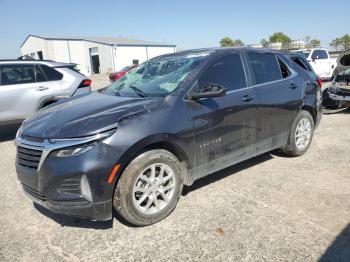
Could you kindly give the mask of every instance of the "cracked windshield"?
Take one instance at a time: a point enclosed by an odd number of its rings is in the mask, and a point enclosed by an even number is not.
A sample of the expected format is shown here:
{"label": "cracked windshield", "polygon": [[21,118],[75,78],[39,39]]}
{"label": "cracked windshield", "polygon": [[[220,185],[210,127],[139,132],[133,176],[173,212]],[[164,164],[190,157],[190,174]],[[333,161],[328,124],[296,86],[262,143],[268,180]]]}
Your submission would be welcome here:
{"label": "cracked windshield", "polygon": [[201,63],[209,53],[197,54],[182,56],[171,56],[152,59],[142,64],[138,67],[132,70],[118,81],[114,82],[104,93],[110,95],[125,96],[149,97],[156,96],[165,96],[175,90],[180,85],[193,69]]}

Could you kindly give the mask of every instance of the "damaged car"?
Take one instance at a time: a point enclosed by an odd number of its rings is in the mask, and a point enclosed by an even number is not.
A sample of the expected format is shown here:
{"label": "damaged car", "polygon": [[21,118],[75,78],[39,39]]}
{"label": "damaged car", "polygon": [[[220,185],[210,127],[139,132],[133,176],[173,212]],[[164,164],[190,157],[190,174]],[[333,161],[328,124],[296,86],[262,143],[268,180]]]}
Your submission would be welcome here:
{"label": "damaged car", "polygon": [[16,137],[17,152],[16,171],[25,193],[32,201],[56,213],[97,220],[112,220],[113,209],[129,223],[140,226],[150,225],[167,217],[175,208],[182,192],[183,185],[191,186],[196,180],[248,159],[275,149],[281,149],[286,155],[299,156],[305,153],[310,146],[314,132],[322,117],[322,91],[315,74],[303,57],[290,57],[288,53],[264,49],[242,48],[211,48],[184,51],[157,57],[147,61],[116,81],[103,92],[76,96],[49,106],[24,122]]}
{"label": "damaged car", "polygon": [[323,91],[323,103],[325,108],[334,109],[339,109],[343,108],[350,107],[350,49],[338,56],[337,62],[337,66],[333,74],[331,86]]}

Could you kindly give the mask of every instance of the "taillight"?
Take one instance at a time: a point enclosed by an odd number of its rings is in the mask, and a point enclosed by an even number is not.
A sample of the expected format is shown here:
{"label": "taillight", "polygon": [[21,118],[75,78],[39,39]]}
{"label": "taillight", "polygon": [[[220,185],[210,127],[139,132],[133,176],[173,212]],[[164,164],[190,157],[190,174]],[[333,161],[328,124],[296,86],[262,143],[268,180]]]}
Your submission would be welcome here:
{"label": "taillight", "polygon": [[323,81],[319,78],[317,78],[316,81],[320,88],[322,87]]}
{"label": "taillight", "polygon": [[117,73],[114,77],[115,80],[117,80],[123,76],[123,74],[121,73]]}
{"label": "taillight", "polygon": [[84,87],[90,87],[92,82],[90,79],[84,79],[81,83],[79,87],[79,88]]}

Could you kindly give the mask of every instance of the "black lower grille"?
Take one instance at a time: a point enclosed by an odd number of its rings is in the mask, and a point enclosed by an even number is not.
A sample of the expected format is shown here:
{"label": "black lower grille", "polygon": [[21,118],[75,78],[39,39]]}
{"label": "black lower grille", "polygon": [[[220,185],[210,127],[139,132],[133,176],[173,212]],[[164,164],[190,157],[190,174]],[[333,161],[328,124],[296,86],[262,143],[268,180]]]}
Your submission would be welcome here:
{"label": "black lower grille", "polygon": [[37,168],[38,166],[41,158],[42,152],[41,150],[37,150],[20,147],[17,147],[17,163],[28,168],[38,169]]}
{"label": "black lower grille", "polygon": [[46,201],[47,199],[45,195],[34,189],[23,184],[22,185],[23,187],[26,192],[31,195],[38,199],[43,200],[41,201]]}
{"label": "black lower grille", "polygon": [[58,191],[61,192],[73,194],[80,194],[80,184],[81,176],[77,177],[68,178],[62,181],[60,187],[59,185]]}

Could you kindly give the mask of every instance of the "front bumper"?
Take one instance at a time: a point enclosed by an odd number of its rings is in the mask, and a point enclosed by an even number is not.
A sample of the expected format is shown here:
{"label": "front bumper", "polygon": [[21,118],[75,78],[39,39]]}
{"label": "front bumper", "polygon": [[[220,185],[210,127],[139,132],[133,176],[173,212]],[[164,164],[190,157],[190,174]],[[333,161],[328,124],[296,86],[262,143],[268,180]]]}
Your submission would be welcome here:
{"label": "front bumper", "polygon": [[[100,142],[90,150],[80,155],[60,158],[56,157],[50,157],[50,153],[56,149],[52,148],[47,150],[48,147],[41,143],[42,147],[38,147],[38,142],[34,147],[32,142],[25,141],[16,139],[18,150],[16,164],[16,169],[18,178],[22,184],[25,194],[34,202],[50,210],[55,213],[95,220],[108,220],[112,218],[112,201],[115,183],[110,184],[107,182],[111,171],[118,160],[122,152],[102,141]],[[40,161],[32,166],[30,162],[21,160],[23,156],[20,151],[30,154],[31,150],[38,154],[41,152]],[[90,200],[83,191],[90,190],[91,196]],[[82,178],[86,181],[84,186],[82,186]]]}
{"label": "front bumper", "polygon": [[328,88],[326,92],[327,92],[327,97],[331,102],[335,102],[336,103],[341,104],[344,106],[350,106],[350,87],[344,88],[336,86],[332,86]]}

